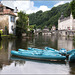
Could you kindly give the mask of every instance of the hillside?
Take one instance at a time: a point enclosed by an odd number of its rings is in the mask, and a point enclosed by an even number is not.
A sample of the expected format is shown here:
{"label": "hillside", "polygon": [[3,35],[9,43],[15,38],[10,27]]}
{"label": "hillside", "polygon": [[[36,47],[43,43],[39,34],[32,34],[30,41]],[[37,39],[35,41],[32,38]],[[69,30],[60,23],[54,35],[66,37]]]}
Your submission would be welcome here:
{"label": "hillside", "polygon": [[64,16],[66,17],[70,15],[71,11],[70,4],[69,3],[65,3],[67,4],[60,5],[56,7],[53,7],[51,10],[43,12],[41,10],[35,13],[30,14],[29,16],[30,22],[29,20],[30,25],[36,25],[38,29],[39,28],[44,28],[44,26],[48,26],[50,28],[53,26],[51,25],[55,25],[57,28],[58,24],[58,20],[62,12],[63,12]]}

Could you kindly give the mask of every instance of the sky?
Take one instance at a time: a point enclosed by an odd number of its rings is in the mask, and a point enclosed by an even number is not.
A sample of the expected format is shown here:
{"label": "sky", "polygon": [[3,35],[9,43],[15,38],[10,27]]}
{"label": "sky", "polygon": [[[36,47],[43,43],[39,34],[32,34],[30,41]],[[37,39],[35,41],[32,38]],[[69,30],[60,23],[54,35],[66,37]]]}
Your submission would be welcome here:
{"label": "sky", "polygon": [[59,5],[71,2],[71,0],[66,1],[64,0],[63,1],[59,0],[55,1],[57,0],[0,0],[2,4],[3,2],[3,5],[8,6],[12,8],[13,8],[17,7],[18,9],[18,11],[23,11],[28,14],[34,13],[40,10],[44,11],[42,12],[46,11],[51,10],[52,7],[55,7]]}

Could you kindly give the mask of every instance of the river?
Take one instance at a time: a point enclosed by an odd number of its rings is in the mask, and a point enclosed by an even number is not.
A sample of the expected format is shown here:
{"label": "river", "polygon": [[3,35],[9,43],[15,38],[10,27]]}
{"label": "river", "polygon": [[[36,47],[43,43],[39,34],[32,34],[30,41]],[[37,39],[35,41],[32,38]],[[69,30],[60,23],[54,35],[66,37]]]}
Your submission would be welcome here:
{"label": "river", "polygon": [[19,48],[26,49],[28,48],[26,47],[33,47],[43,49],[47,46],[47,47],[51,47],[55,49],[60,50],[61,48],[65,48],[67,51],[70,50],[74,49],[75,47],[75,42],[74,42],[72,37],[60,37],[47,35],[41,36],[37,35],[39,36],[36,36],[32,38],[27,38],[8,40],[10,39],[7,40],[7,39],[0,41],[0,74],[70,74],[68,75],[73,74],[75,74],[75,63],[72,63],[72,64],[66,61],[64,62],[60,62],[44,61],[33,60],[27,59],[22,59],[15,57],[11,57],[11,50],[18,50]]}

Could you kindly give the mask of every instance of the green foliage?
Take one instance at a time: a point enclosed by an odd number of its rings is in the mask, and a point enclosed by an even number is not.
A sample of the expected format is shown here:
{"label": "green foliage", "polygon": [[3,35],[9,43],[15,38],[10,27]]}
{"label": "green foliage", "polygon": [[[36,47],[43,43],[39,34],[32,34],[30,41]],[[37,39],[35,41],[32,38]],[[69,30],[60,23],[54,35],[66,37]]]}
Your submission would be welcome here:
{"label": "green foliage", "polygon": [[21,33],[27,32],[28,25],[27,27],[28,23],[28,18],[27,14],[22,11],[21,10],[18,14],[18,18],[19,17],[17,21],[16,22],[17,27],[16,30],[16,34],[21,36],[23,34]]}
{"label": "green foliage", "polygon": [[73,41],[75,41],[75,36],[73,36]]}
{"label": "green foliage", "polygon": [[11,35],[1,35],[1,37],[9,37]]}
{"label": "green foliage", "polygon": [[22,36],[22,28],[18,27],[16,27],[16,36],[20,36],[18,37]]}
{"label": "green foliage", "polygon": [[8,35],[8,29],[6,25],[5,27],[5,33],[4,31],[5,35]]}
{"label": "green foliage", "polygon": [[1,29],[0,32],[1,36],[3,33]]}
{"label": "green foliage", "polygon": [[60,5],[56,7],[53,7],[51,10],[43,12],[41,11],[39,11],[35,13],[30,14],[29,17],[30,20],[29,21],[30,25],[32,25],[36,24],[36,27],[39,28],[43,29],[45,25],[46,26],[48,26],[51,30],[52,25],[56,25],[54,26],[58,27],[58,20],[61,15],[62,11],[65,17],[68,17],[70,15],[71,11],[70,4],[69,3],[65,3],[67,4]]}
{"label": "green foliage", "polygon": [[69,4],[71,5],[71,9],[74,20],[75,18],[75,0],[74,0]]}
{"label": "green foliage", "polygon": [[2,40],[1,35],[2,34],[2,30],[0,30],[0,40]]}
{"label": "green foliage", "polygon": [[31,31],[34,29],[36,29],[36,25],[31,25],[28,27],[30,30]]}
{"label": "green foliage", "polygon": [[0,40],[0,51],[2,48],[2,42]]}

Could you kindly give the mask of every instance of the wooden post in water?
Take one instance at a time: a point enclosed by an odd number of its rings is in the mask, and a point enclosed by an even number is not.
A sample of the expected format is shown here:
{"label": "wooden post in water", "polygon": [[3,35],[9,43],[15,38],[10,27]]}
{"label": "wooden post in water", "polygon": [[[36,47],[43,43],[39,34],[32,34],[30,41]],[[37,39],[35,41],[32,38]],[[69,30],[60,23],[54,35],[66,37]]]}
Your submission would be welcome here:
{"label": "wooden post in water", "polygon": [[0,35],[0,40],[2,40],[1,36],[1,32]]}

